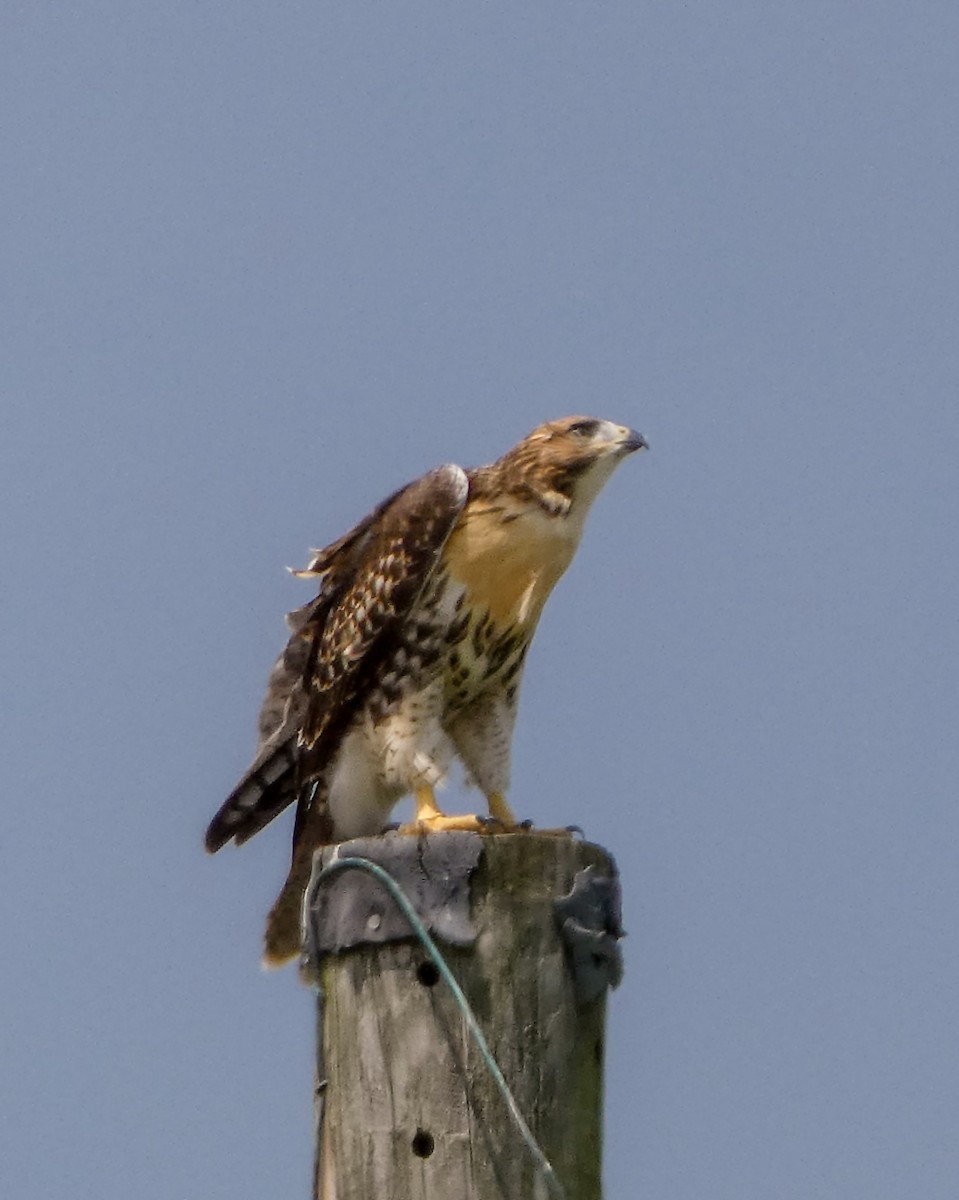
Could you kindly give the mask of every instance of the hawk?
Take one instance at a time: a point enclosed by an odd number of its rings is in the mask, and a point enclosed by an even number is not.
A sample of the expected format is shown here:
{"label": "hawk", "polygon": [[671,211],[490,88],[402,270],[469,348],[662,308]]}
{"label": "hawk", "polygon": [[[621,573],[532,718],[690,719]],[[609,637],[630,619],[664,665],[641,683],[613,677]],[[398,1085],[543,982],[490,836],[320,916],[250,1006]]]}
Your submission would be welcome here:
{"label": "hawk", "polygon": [[[316,598],[287,616],[291,639],[273,668],[259,719],[259,741],[253,763],[210,822],[205,847],[211,854],[231,840],[240,846],[296,800],[291,871],[267,920],[264,965],[281,966],[300,952],[300,910],[316,846],[382,832],[398,799],[412,792],[416,816],[402,831],[424,833],[441,830],[506,831],[519,829],[507,800],[511,742],[525,657],[545,602],[576,551],[590,505],[621,459],[647,445],[640,433],[608,421],[576,415],[541,425],[491,465],[467,470],[455,465],[440,466],[391,495],[346,534],[320,551],[296,575],[320,581]],[[456,757],[486,798],[489,815],[445,815],[437,804],[436,789]]]}

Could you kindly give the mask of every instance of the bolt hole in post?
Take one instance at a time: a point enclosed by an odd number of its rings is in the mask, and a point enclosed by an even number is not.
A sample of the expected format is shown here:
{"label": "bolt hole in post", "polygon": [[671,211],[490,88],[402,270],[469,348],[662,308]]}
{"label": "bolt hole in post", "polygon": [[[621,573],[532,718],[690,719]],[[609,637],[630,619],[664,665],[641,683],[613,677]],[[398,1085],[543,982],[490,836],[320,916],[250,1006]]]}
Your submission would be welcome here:
{"label": "bolt hole in post", "polygon": [[427,959],[419,964],[416,970],[416,976],[418,980],[424,987],[431,988],[437,984],[440,978],[439,970],[434,963]]}
{"label": "bolt hole in post", "polygon": [[434,1151],[435,1145],[434,1138],[428,1131],[418,1128],[412,1140],[411,1146],[414,1154],[419,1157],[424,1159],[430,1157]]}

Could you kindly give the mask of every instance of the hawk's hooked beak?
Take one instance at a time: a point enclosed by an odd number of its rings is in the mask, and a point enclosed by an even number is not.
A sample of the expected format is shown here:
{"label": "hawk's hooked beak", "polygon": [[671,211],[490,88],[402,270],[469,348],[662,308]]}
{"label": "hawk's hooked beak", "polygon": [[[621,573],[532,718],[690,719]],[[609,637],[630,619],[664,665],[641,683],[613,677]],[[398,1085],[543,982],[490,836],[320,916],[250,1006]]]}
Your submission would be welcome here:
{"label": "hawk's hooked beak", "polygon": [[626,454],[643,449],[648,449],[649,447],[647,442],[643,435],[634,430],[622,426],[622,439],[619,444],[619,448],[622,453]]}

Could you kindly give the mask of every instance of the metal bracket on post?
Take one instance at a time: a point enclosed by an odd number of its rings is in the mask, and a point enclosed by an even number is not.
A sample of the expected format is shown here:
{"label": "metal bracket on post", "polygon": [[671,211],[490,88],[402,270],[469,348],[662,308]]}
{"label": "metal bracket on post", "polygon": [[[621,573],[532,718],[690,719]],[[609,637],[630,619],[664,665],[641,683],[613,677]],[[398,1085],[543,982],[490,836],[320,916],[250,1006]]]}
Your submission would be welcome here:
{"label": "metal bracket on post", "polygon": [[408,922],[381,884],[364,871],[345,871],[318,886],[316,881],[321,871],[335,861],[353,857],[365,858],[387,870],[408,898],[431,934],[452,946],[471,946],[477,935],[470,915],[470,879],[482,854],[483,837],[471,832],[452,832],[439,837],[427,836],[420,838],[394,833],[361,839],[323,849],[316,857],[304,908],[307,958],[314,963],[325,955],[363,944],[382,944],[414,937]]}
{"label": "metal bracket on post", "polygon": [[593,865],[576,872],[571,892],[554,902],[554,911],[561,936],[565,944],[572,970],[577,1004],[585,1005],[596,999],[609,987],[617,988],[623,976],[623,962],[619,940],[623,935],[621,924],[621,896],[618,873],[600,875]]}

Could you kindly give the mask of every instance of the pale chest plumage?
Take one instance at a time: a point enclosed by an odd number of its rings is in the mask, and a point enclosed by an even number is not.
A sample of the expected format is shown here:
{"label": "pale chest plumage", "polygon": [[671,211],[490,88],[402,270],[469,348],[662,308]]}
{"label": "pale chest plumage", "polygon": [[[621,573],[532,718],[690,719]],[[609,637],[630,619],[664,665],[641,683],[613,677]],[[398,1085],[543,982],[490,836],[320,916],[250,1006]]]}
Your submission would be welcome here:
{"label": "pale chest plumage", "polygon": [[548,596],[572,559],[582,531],[582,522],[576,519],[547,513],[538,505],[509,498],[493,503],[475,503],[468,508],[450,537],[443,558],[452,580],[464,586],[471,607],[487,612],[498,626],[511,626],[532,632]]}

